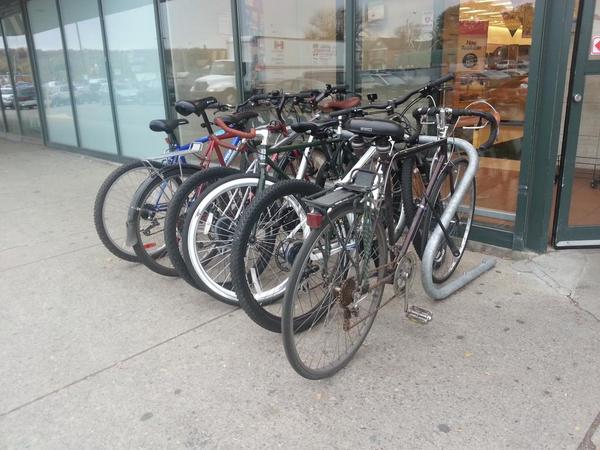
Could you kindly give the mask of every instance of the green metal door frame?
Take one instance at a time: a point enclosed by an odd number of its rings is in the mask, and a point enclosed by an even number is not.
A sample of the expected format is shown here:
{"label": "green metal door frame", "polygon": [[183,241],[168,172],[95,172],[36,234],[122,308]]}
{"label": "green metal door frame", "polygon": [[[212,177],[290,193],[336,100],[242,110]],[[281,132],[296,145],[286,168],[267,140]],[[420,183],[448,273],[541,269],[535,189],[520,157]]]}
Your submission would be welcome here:
{"label": "green metal door frame", "polygon": [[568,64],[574,0],[536,0],[528,86],[529,93],[527,102],[516,218],[513,239],[513,248],[517,250],[530,249],[537,252],[546,252],[548,244],[554,185],[562,115],[563,99]]}
{"label": "green metal door frame", "polygon": [[579,16],[576,43],[574,49],[574,59],[571,74],[571,83],[569,91],[566,115],[563,148],[561,159],[561,166],[560,181],[557,194],[557,203],[553,242],[556,246],[561,248],[583,246],[600,245],[600,226],[570,226],[568,222],[570,209],[580,127],[583,105],[583,101],[573,101],[575,92],[585,98],[585,83],[587,75],[600,75],[600,60],[589,60],[589,54],[590,44],[592,37],[593,26],[596,3],[594,0],[582,0],[582,5]]}

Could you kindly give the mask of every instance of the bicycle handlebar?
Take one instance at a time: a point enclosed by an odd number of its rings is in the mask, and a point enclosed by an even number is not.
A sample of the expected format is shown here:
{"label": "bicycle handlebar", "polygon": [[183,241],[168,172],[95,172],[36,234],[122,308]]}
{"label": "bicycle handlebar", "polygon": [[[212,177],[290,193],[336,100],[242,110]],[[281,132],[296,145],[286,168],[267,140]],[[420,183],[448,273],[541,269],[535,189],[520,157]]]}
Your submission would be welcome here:
{"label": "bicycle handlebar", "polygon": [[256,130],[253,128],[248,132],[243,131],[232,128],[227,125],[219,116],[214,119],[214,124],[226,132],[243,139],[254,139],[256,136]]}
{"label": "bicycle handlebar", "polygon": [[332,117],[336,117],[359,112],[370,109],[377,109],[381,110],[392,109],[407,102],[411,97],[417,94],[427,94],[429,93],[443,84],[454,79],[456,74],[450,73],[423,86],[410,92],[401,97],[387,101],[388,102],[377,104],[372,104],[362,107],[356,107],[334,112],[329,115]]}
{"label": "bicycle handlebar", "polygon": [[489,122],[491,128],[489,137],[483,144],[479,146],[478,151],[484,151],[490,148],[495,141],[498,135],[498,122],[495,116],[488,112],[474,110],[464,109],[438,108],[432,108],[422,107],[414,110],[413,115],[417,124],[415,131],[409,138],[408,142],[416,142],[420,134],[422,126],[421,121],[421,117],[425,115],[434,116],[439,113],[449,113],[450,117],[456,117],[457,119],[461,117],[478,117]]}
{"label": "bicycle handlebar", "polygon": [[448,74],[436,80],[432,81],[428,83],[424,86],[413,91],[398,99],[392,100],[394,106],[398,106],[406,102],[412,96],[419,93],[424,94],[428,94],[433,90],[438,88],[443,84],[454,79],[456,74],[452,73],[448,73]]}
{"label": "bicycle handlebar", "polygon": [[457,117],[467,117],[469,116],[474,117],[478,117],[485,120],[489,123],[491,128],[489,137],[484,143],[479,146],[478,151],[484,151],[488,149],[492,146],[496,139],[498,135],[498,122],[496,118],[492,113],[488,112],[474,110],[462,109],[453,109],[451,114]]}

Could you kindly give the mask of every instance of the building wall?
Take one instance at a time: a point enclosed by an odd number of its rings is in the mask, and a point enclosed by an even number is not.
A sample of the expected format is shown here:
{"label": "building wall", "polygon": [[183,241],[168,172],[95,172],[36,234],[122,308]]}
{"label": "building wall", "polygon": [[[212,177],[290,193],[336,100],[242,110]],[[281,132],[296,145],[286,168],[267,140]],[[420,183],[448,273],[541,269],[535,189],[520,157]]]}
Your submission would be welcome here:
{"label": "building wall", "polygon": [[[503,124],[497,145],[482,157],[478,189],[478,222],[490,226],[512,231],[515,219],[528,85],[528,70],[535,0],[403,0],[353,0],[353,20],[345,17],[347,0],[236,0],[238,23],[233,23],[232,2],[198,0],[13,0],[2,2],[0,14],[4,38],[0,47],[0,81],[6,93],[0,129],[13,134],[42,138],[50,145],[62,145],[115,157],[145,157],[163,151],[163,136],[148,130],[149,120],[174,115],[174,101],[213,95],[223,102],[233,103],[253,93],[277,89],[296,91],[355,80],[353,88],[359,94],[377,93],[381,99],[395,98],[449,71],[457,72],[456,81],[443,100],[447,104],[459,108],[484,99],[500,112]],[[194,121],[179,131],[184,142],[197,137],[205,131]],[[480,143],[487,136],[477,131],[457,131],[459,135]],[[21,99],[10,104],[9,91],[16,91]],[[347,67],[346,61],[354,61],[354,67]]]}

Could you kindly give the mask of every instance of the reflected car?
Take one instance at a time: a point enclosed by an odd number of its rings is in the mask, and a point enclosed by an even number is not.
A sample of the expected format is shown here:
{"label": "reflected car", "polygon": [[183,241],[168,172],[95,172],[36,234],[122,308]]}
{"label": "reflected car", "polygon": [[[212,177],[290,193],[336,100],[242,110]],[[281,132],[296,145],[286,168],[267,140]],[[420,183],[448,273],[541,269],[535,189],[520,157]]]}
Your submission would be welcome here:
{"label": "reflected car", "polygon": [[47,102],[49,107],[56,107],[65,106],[70,104],[70,95],[69,86],[66,84],[56,84],[52,86],[47,95]]}
{"label": "reflected car", "polygon": [[5,108],[14,108],[14,96],[13,89],[11,85],[2,85],[0,89],[1,94],[2,98],[2,102]]}
{"label": "reflected car", "polygon": [[406,80],[395,74],[388,72],[363,72],[359,74],[358,86],[359,84],[361,91],[364,95],[377,92],[381,100],[391,99],[396,97],[406,90],[407,84]]}
{"label": "reflected car", "polygon": [[116,102],[122,104],[126,103],[129,104],[133,104],[138,102],[139,95],[139,91],[134,87],[129,85],[128,83],[119,82],[113,84],[114,94]]}
{"label": "reflected car", "polygon": [[[20,108],[33,108],[37,107],[37,99],[35,87],[32,83],[23,82],[19,82],[16,84],[17,100]],[[13,88],[11,85],[5,85],[0,88],[3,102],[5,108],[15,108],[15,102]]]}
{"label": "reflected car", "polygon": [[237,99],[235,81],[235,65],[233,60],[216,60],[208,67],[208,74],[195,79],[190,91],[196,99],[207,96],[214,96],[219,100],[231,104],[235,103]]}

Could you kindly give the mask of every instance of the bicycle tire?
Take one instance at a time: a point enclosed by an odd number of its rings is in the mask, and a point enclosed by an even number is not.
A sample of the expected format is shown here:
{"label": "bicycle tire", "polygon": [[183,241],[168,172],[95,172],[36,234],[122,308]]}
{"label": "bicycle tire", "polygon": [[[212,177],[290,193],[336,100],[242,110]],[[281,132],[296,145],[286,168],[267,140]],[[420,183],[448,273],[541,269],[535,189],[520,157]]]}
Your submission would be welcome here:
{"label": "bicycle tire", "polygon": [[[261,218],[268,219],[272,212],[269,208],[279,200],[293,196],[296,199],[321,192],[322,188],[312,183],[300,180],[284,180],[273,185],[259,194],[241,217],[233,237],[230,260],[232,272],[233,287],[240,305],[251,319],[261,327],[273,332],[281,333],[281,315],[268,310],[266,305],[271,305],[275,301],[282,298],[284,293],[281,287],[287,281],[279,279],[275,282],[279,284],[274,288],[266,288],[266,283],[258,280],[262,276],[264,268],[255,268],[253,275],[256,283],[268,291],[274,290],[272,297],[259,302],[250,286],[252,277],[252,268],[247,266],[247,256],[252,252],[260,254],[257,265],[272,264],[271,260],[275,255],[279,248],[283,249],[284,241],[277,243],[273,233],[269,235],[264,227],[258,224]],[[260,227],[266,238],[260,244],[252,231]],[[273,225],[279,229],[289,227],[289,222]],[[298,230],[305,238],[308,233],[308,228],[305,224],[303,229]],[[297,217],[295,210],[288,219],[295,220],[304,218]],[[292,257],[289,250],[285,256],[286,262],[288,257]],[[281,271],[281,278],[285,277],[285,272]],[[272,254],[263,254],[270,250]],[[302,242],[295,241],[294,245]],[[282,218],[277,219],[280,223]],[[293,200],[289,198],[288,202]]]}
{"label": "bicycle tire", "polygon": [[185,217],[187,210],[186,204],[190,197],[199,187],[203,186],[203,191],[209,186],[223,178],[239,173],[238,169],[223,167],[212,167],[196,173],[184,181],[175,194],[169,204],[165,221],[164,237],[168,255],[179,276],[192,286],[200,290],[200,288],[188,271],[187,267],[180,248],[181,237],[180,230],[185,221]]}
{"label": "bicycle tire", "polygon": [[[188,210],[182,232],[183,247],[183,256],[189,273],[200,288],[218,300],[231,305],[239,305],[231,281],[217,282],[205,270],[197,254],[197,232],[201,218],[201,214],[230,189],[249,188],[258,186],[259,176],[254,174],[239,174],[224,178],[210,186],[193,204]],[[235,227],[234,221],[230,220],[227,224],[226,230],[224,226],[211,223],[209,233],[215,234],[205,242],[215,242],[212,249],[221,255],[230,250],[230,243]],[[273,184],[276,180],[270,177],[266,178],[266,186]],[[217,228],[220,232],[225,230],[226,236],[218,236],[216,232]],[[221,261],[224,265],[228,265],[227,254]],[[193,226],[196,239],[192,239],[190,235]],[[227,239],[213,239],[216,237],[224,237]],[[220,220],[228,216],[220,216]],[[210,259],[216,257],[211,255]]]}
{"label": "bicycle tire", "polygon": [[[94,225],[98,236],[103,245],[114,255],[121,259],[131,262],[140,262],[131,246],[127,246],[124,241],[120,247],[115,241],[115,237],[111,236],[112,233],[108,231],[105,221],[105,204],[108,195],[114,185],[129,172],[140,169],[148,168],[148,164],[152,165],[155,169],[160,169],[163,165],[155,162],[138,160],[123,165],[112,171],[102,184],[99,189],[95,199],[93,210]],[[133,196],[139,187],[139,183],[131,192],[131,198],[126,199],[127,205],[121,222],[125,225],[127,218],[127,211]],[[147,176],[151,176],[149,172]],[[124,250],[129,248],[129,251]],[[143,179],[140,184],[144,182]]]}
{"label": "bicycle tire", "polygon": [[[363,332],[352,344],[345,354],[333,362],[321,368],[309,367],[300,354],[295,337],[298,330],[304,336],[318,327],[334,326],[336,310],[346,308],[337,304],[341,304],[341,294],[336,294],[336,299],[321,302],[316,306],[308,309],[313,311],[306,321],[313,317],[310,327],[298,323],[295,317],[297,291],[302,289],[299,283],[306,283],[304,292],[308,292],[311,285],[308,281],[310,276],[319,272],[326,273],[329,278],[333,275],[332,281],[336,280],[339,269],[333,272],[329,270],[312,268],[306,270],[306,263],[312,264],[318,260],[318,252],[311,258],[313,246],[339,219],[351,214],[355,215],[352,222],[347,221],[350,228],[346,227],[346,234],[351,234],[353,229],[359,230],[356,214],[362,212],[352,205],[336,207],[328,215],[328,221],[320,228],[312,231],[296,258],[289,279],[284,299],[282,319],[282,330],[284,349],[288,360],[296,372],[307,379],[321,379],[331,376],[346,366],[365,340],[375,319],[383,295],[384,285],[379,286],[368,291],[367,296],[373,293],[375,297],[366,312],[366,317],[359,319],[347,330],[342,327],[342,332],[348,332],[363,323]],[[387,259],[386,235],[383,227],[378,220],[375,224],[374,234],[377,250],[367,258],[375,258],[377,281],[385,276],[385,266]],[[359,248],[359,240],[350,240],[339,247],[344,249],[336,254]],[[309,336],[305,342],[309,349],[318,351],[316,342]],[[326,348],[318,359],[317,364],[321,362],[324,355],[328,356],[334,351]],[[331,342],[331,333],[325,333],[324,344]],[[333,285],[328,292],[323,288],[326,297],[332,297]],[[340,293],[344,288],[347,277],[339,287]],[[323,283],[314,282],[313,288],[321,287]],[[343,276],[348,276],[349,270],[342,269]],[[348,340],[345,334],[341,344],[346,344]],[[339,335],[334,341],[336,345],[340,343]],[[321,252],[321,261],[325,259]],[[355,302],[353,294],[351,302]],[[361,303],[362,298],[356,302]],[[347,316],[343,315],[345,321]]]}
{"label": "bicycle tire", "polygon": [[[457,247],[459,251],[459,256],[452,255],[444,237],[434,259],[433,278],[434,283],[442,283],[450,278],[456,269],[464,253],[472,225],[475,210],[476,198],[476,180],[472,179],[471,189],[467,191],[457,212],[446,229],[451,238],[461,241]],[[427,208],[421,229],[423,238],[421,251],[422,255],[431,234],[437,226],[437,220],[434,220],[434,213],[440,218],[444,208],[444,201],[440,200],[440,193],[445,193],[441,189],[449,190],[450,199],[459,180],[453,180],[453,171],[462,165],[463,175],[468,165],[468,158],[462,157],[452,161],[444,170],[435,183],[431,193],[431,199],[437,211]],[[452,265],[444,272],[439,271],[448,257],[452,259]],[[462,234],[454,235],[454,231],[459,233],[464,224],[464,230]],[[449,179],[451,184],[446,184]]]}
{"label": "bicycle tire", "polygon": [[[178,276],[177,270],[173,267],[169,267],[170,261],[167,255],[167,249],[164,243],[158,246],[154,243],[152,252],[148,251],[147,243],[144,243],[141,231],[141,220],[146,220],[142,217],[149,209],[145,207],[147,198],[163,183],[172,181],[173,179],[178,188],[183,182],[182,177],[189,177],[202,170],[199,166],[186,165],[182,166],[170,166],[165,168],[158,174],[148,179],[139,189],[135,196],[131,206],[133,213],[133,217],[132,226],[136,233],[133,248],[141,263],[154,272],[164,276],[174,277]],[[162,224],[163,229],[157,231],[158,235],[164,240],[164,220]],[[168,205],[172,197],[167,199]],[[129,221],[132,220],[130,215]]]}

